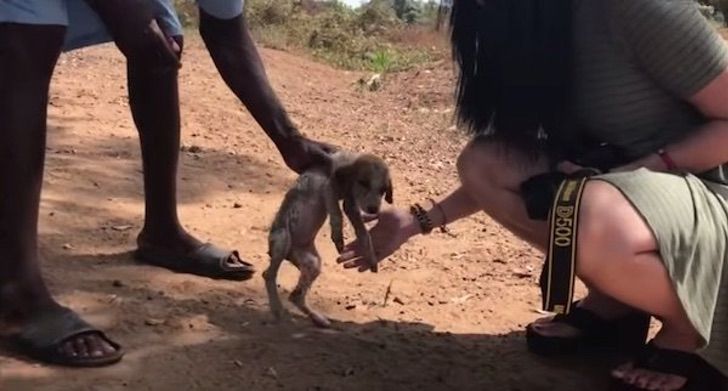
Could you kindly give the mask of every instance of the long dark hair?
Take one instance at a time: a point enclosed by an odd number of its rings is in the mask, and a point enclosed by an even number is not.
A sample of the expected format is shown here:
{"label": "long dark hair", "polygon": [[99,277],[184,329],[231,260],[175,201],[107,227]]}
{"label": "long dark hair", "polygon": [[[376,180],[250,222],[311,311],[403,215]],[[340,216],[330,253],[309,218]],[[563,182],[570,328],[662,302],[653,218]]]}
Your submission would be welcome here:
{"label": "long dark hair", "polygon": [[517,147],[528,148],[538,145],[542,129],[549,138],[558,136],[568,128],[567,104],[571,87],[572,39],[572,0],[454,0],[451,20],[453,56],[459,68],[456,98],[458,123],[474,134],[489,134]]}

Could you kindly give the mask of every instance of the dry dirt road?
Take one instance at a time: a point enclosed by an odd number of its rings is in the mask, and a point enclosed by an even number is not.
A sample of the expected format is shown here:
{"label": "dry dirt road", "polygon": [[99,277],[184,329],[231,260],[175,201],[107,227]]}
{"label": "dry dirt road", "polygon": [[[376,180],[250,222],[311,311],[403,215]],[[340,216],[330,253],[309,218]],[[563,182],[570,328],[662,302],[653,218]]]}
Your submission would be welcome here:
{"label": "dry dirt road", "polygon": [[[451,226],[455,237],[439,234],[415,240],[384,265],[378,275],[345,272],[334,264],[334,251],[322,229],[320,246],[325,258],[324,272],[311,295],[312,304],[336,320],[335,330],[321,333],[302,318],[290,326],[271,325],[261,277],[242,283],[214,281],[136,264],[130,256],[141,221],[143,208],[138,142],[127,107],[123,59],[111,45],[63,55],[52,88],[47,166],[41,221],[43,271],[59,300],[76,309],[124,344],[129,353],[121,364],[108,369],[64,370],[31,364],[0,353],[0,390],[158,390],[572,390],[603,389],[612,357],[547,362],[531,356],[525,350],[523,326],[537,317],[540,300],[536,283],[541,256],[482,214]],[[262,51],[272,82],[297,122],[308,135],[347,147],[381,154],[393,166],[396,202],[400,206],[444,194],[456,184],[455,158],[464,141],[451,126],[453,77],[449,64],[441,63],[386,78],[382,91],[365,93],[356,87],[361,74],[339,71],[288,53],[266,50]],[[200,41],[192,38],[187,50],[180,80],[185,147],[182,155],[180,208],[184,224],[200,238],[236,248],[262,271],[266,266],[266,229],[287,187],[294,178],[262,132],[221,81]],[[291,290],[296,277],[292,267],[283,268],[281,290]],[[382,303],[389,285],[393,291],[387,304]]]}

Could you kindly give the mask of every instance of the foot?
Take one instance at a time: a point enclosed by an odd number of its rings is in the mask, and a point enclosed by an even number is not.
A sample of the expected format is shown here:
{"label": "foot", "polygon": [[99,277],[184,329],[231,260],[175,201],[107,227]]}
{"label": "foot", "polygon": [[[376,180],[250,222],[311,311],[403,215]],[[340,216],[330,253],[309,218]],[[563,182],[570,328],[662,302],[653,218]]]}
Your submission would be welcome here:
{"label": "foot", "polygon": [[330,328],[331,326],[331,321],[325,316],[319,313],[314,311],[310,311],[309,316],[309,317],[315,326],[321,328]]}
{"label": "foot", "polygon": [[[660,391],[675,391],[683,389],[686,385],[689,379],[677,375],[662,373],[637,367],[633,361],[617,368],[612,372],[612,376],[624,383],[641,390]],[[681,331],[672,327],[666,323],[658,334],[651,343],[660,348],[680,351],[688,353],[695,353],[699,346],[700,337],[694,330],[690,329]]]}
{"label": "foot", "polygon": [[[73,366],[94,366],[109,365],[121,360],[122,349],[101,332],[93,329],[84,323],[73,313],[56,303],[48,297],[41,300],[27,300],[34,295],[20,295],[16,289],[2,289],[3,293],[0,299],[0,333],[10,341],[15,343],[26,355],[46,363]],[[64,333],[69,335],[64,338]]]}
{"label": "foot", "polygon": [[210,244],[203,243],[188,233],[183,228],[179,227],[168,232],[157,232],[145,228],[139,235],[137,241],[138,246],[137,258],[143,262],[175,271],[213,278],[236,280],[242,280],[249,279],[255,273],[252,265],[242,260],[237,252],[224,250]]}
{"label": "foot", "polygon": [[186,254],[199,247],[204,243],[197,239],[180,226],[171,229],[165,230],[145,228],[141,231],[137,238],[137,244],[140,249],[147,248],[163,249],[171,253]]}
{"label": "foot", "polygon": [[[605,321],[615,320],[628,314],[630,309],[616,302],[599,297],[595,294],[591,294],[584,299],[578,302],[577,307],[589,311]],[[545,337],[576,338],[583,336],[583,331],[567,323],[554,321],[555,316],[551,316],[538,319],[530,327],[538,334]]]}
{"label": "foot", "polygon": [[322,328],[331,328],[331,322],[328,318],[321,314],[311,309],[307,304],[305,299],[305,295],[301,292],[294,290],[289,297],[289,301],[293,304],[302,312],[309,317],[315,326]]}
{"label": "foot", "polygon": [[278,304],[272,304],[270,305],[273,318],[276,323],[287,323],[291,322],[291,318],[290,314],[287,309],[283,308],[282,303]]}

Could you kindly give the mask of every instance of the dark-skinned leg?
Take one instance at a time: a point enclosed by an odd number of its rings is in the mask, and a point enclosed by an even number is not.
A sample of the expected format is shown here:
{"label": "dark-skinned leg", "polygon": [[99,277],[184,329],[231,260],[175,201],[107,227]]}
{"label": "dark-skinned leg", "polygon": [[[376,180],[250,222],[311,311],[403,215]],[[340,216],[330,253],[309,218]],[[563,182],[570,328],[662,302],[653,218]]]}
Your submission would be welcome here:
{"label": "dark-skinned leg", "polygon": [[140,136],[143,160],[145,199],[145,225],[141,236],[143,241],[184,251],[200,244],[187,234],[181,226],[177,215],[176,182],[180,141],[180,117],[177,78],[178,58],[172,47],[166,44],[164,36],[154,20],[152,12],[138,0],[104,0],[100,1],[87,1],[101,17],[114,38],[116,44],[127,58],[128,88],[132,115]]}
{"label": "dark-skinned leg", "polygon": [[[177,212],[177,176],[180,142],[180,114],[178,90],[178,72],[182,43],[181,36],[171,40],[161,31],[145,1],[141,0],[87,0],[88,4],[97,12],[111,33],[117,45],[127,59],[128,88],[133,119],[140,135],[144,172],[145,204],[145,224],[138,240],[139,250],[163,254],[164,261],[151,261],[161,266],[192,273],[208,275],[217,273],[215,269],[223,267],[228,270],[220,270],[220,278],[242,279],[247,277],[251,270],[249,265],[245,265],[235,253],[222,252],[224,266],[212,264],[212,273],[206,273],[196,268],[197,259],[188,259],[187,255],[201,247],[202,243],[185,231],[179,220]],[[150,258],[140,257],[148,262]]]}
{"label": "dark-skinned leg", "polygon": [[[65,28],[60,26],[36,26],[16,24],[0,24],[0,137],[3,141],[0,145],[0,318],[3,334],[14,335],[26,329],[30,320],[43,314],[58,310],[60,306],[53,300],[44,282],[40,271],[37,246],[38,214],[44,167],[48,94],[49,86],[54,67],[61,50]],[[101,357],[113,353],[117,350],[98,333],[88,333],[69,338],[58,346],[60,354],[70,358]]]}

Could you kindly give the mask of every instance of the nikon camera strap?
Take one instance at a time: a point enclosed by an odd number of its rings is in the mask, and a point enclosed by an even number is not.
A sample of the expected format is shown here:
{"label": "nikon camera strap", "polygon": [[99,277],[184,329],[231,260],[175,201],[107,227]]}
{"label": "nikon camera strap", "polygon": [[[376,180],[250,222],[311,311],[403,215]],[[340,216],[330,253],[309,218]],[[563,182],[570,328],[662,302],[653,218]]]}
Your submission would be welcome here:
{"label": "nikon camera strap", "polygon": [[541,277],[541,285],[543,301],[543,310],[565,315],[570,312],[573,299],[576,268],[577,246],[578,212],[584,187],[591,173],[582,175],[573,176],[564,180],[557,191],[549,217],[549,244],[543,271]]}

